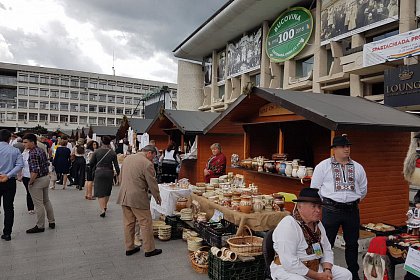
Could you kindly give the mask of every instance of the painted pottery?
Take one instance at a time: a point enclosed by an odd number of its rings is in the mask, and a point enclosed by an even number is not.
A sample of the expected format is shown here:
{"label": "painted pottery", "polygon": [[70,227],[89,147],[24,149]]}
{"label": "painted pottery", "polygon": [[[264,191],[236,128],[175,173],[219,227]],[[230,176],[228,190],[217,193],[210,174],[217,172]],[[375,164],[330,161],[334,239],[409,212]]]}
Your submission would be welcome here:
{"label": "painted pottery", "polygon": [[297,172],[297,176],[301,179],[305,177],[306,175],[306,167],[304,166],[299,166],[299,168]]}
{"label": "painted pottery", "polygon": [[244,195],[246,196],[241,196],[240,207],[240,211],[244,213],[251,213],[252,211],[252,200],[251,196],[248,196]]}

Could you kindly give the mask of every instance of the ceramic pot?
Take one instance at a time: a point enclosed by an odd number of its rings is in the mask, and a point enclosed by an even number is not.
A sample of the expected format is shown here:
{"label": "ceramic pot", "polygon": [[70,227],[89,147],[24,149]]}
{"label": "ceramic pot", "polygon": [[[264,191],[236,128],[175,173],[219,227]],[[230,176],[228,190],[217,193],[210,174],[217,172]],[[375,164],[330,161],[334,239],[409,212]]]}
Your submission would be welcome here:
{"label": "ceramic pot", "polygon": [[258,213],[260,212],[264,209],[264,205],[262,199],[257,197],[255,197],[253,203],[253,211]]}
{"label": "ceramic pot", "polygon": [[279,174],[284,175],[286,175],[286,162],[282,161],[280,165]]}
{"label": "ceramic pot", "polygon": [[299,168],[297,172],[297,176],[301,179],[305,177],[307,172],[306,171],[306,167],[304,166],[299,166]]}
{"label": "ceramic pot", "polygon": [[273,194],[274,199],[273,206],[274,210],[277,211],[283,211],[285,202],[283,195],[279,194]]}
{"label": "ceramic pot", "polygon": [[187,205],[188,199],[183,197],[182,197],[178,198],[178,199],[176,203],[176,211],[178,211],[178,212],[185,208],[187,208]]}
{"label": "ceramic pot", "polygon": [[251,196],[243,196],[241,197],[240,206],[240,211],[244,213],[251,213],[252,211],[252,200]]}
{"label": "ceramic pot", "polygon": [[298,166],[292,166],[292,175],[290,176],[297,178],[298,177],[297,173],[298,169]]}
{"label": "ceramic pot", "polygon": [[231,157],[231,165],[234,167],[238,167],[239,165],[239,155],[237,154],[232,154]]}
{"label": "ceramic pot", "polygon": [[233,198],[231,203],[231,207],[233,211],[240,211],[240,205],[241,199],[240,197],[236,197],[234,198]]}
{"label": "ceramic pot", "polygon": [[291,177],[292,175],[292,162],[288,161],[286,163],[285,174],[286,176]]}
{"label": "ceramic pot", "polygon": [[231,207],[232,195],[232,193],[224,193],[222,201],[222,205],[229,208]]}
{"label": "ceramic pot", "polygon": [[264,171],[269,173],[273,173],[275,170],[275,162],[273,161],[265,161],[264,166]]}
{"label": "ceramic pot", "polygon": [[273,201],[274,200],[272,195],[263,195],[262,198],[263,204],[264,202],[264,207],[266,211],[272,211],[272,207]]}
{"label": "ceramic pot", "polygon": [[278,174],[280,174],[281,163],[283,162],[280,161],[275,161],[275,172]]}
{"label": "ceramic pot", "polygon": [[306,170],[306,176],[307,176],[311,177],[313,174],[313,168],[311,167],[307,167]]}

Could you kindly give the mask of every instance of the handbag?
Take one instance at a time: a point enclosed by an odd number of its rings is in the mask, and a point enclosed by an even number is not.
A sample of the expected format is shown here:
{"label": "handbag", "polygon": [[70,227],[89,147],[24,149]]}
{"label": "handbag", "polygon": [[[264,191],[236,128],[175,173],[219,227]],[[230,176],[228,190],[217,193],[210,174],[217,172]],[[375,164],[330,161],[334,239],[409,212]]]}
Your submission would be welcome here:
{"label": "handbag", "polygon": [[102,161],[107,155],[111,150],[110,148],[105,155],[93,166],[91,167],[92,173],[93,174],[95,174],[96,169],[100,162],[101,163]]}

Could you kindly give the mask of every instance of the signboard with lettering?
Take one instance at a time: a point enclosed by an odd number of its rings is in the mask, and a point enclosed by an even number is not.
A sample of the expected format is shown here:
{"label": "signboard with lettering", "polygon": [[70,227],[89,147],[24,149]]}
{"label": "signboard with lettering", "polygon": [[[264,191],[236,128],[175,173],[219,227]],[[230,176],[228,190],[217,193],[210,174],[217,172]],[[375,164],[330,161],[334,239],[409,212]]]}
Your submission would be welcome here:
{"label": "signboard with lettering", "polygon": [[389,69],[385,71],[384,80],[384,104],[390,106],[395,107],[399,107],[420,106],[420,65],[416,65],[402,66],[398,68]]}
{"label": "signboard with lettering", "polygon": [[272,25],[268,33],[265,47],[268,57],[275,62],[281,62],[289,60],[295,56],[304,48],[312,33],[313,27],[313,20],[311,12],[305,8],[301,7],[295,7],[283,12]]}
{"label": "signboard with lettering", "polygon": [[270,103],[265,105],[259,109],[259,116],[266,116],[285,115],[294,114],[294,113],[274,103]]}
{"label": "signboard with lettering", "polygon": [[363,50],[363,66],[365,67],[383,63],[390,61],[396,60],[411,56],[418,55],[420,54],[420,29],[410,31],[367,44],[364,45]]}

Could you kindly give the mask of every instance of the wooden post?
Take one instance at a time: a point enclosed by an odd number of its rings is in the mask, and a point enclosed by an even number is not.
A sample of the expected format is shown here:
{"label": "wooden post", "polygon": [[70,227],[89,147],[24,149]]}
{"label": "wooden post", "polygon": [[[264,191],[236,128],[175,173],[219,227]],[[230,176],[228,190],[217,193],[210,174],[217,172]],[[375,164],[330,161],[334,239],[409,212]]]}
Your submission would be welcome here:
{"label": "wooden post", "polygon": [[180,142],[181,148],[181,152],[185,153],[186,151],[184,149],[184,136],[185,135],[181,134],[181,144]]}
{"label": "wooden post", "polygon": [[[330,146],[332,144],[333,140],[334,136],[335,138],[336,132],[335,131],[331,131],[330,142]],[[330,149],[330,155],[333,156],[333,151],[334,150]]]}
{"label": "wooden post", "polygon": [[249,157],[250,155],[250,135],[245,129],[244,136],[244,149],[243,153],[244,159]]}
{"label": "wooden post", "polygon": [[279,128],[278,146],[278,152],[279,154],[283,154],[284,152],[284,135],[281,128]]}

